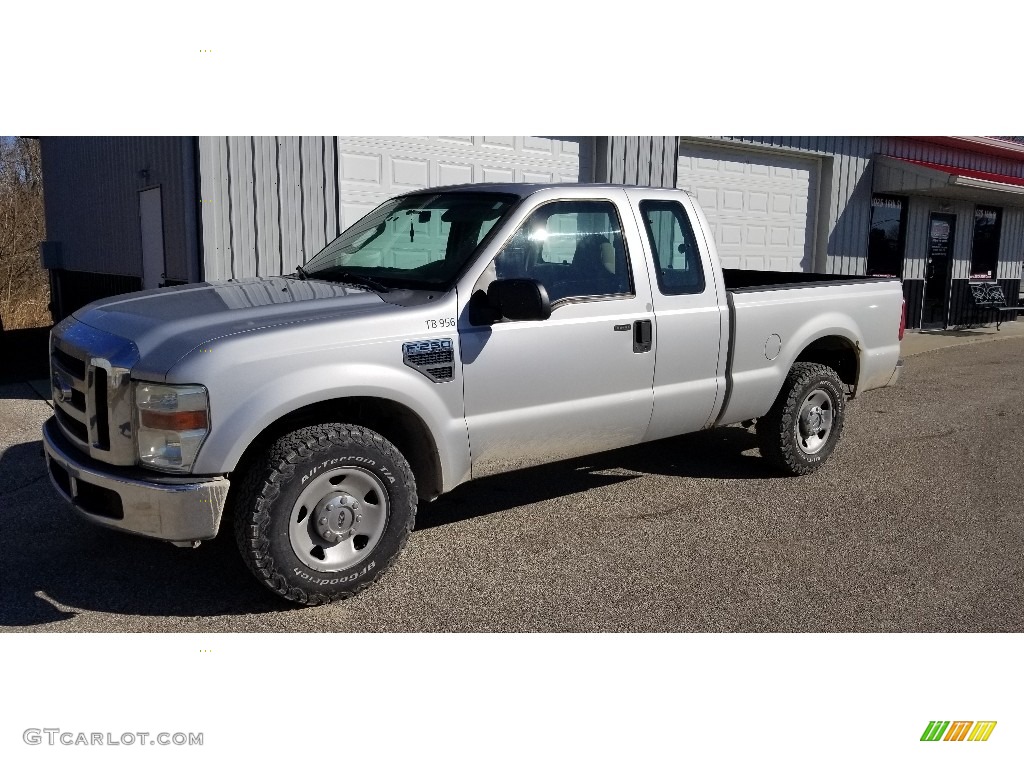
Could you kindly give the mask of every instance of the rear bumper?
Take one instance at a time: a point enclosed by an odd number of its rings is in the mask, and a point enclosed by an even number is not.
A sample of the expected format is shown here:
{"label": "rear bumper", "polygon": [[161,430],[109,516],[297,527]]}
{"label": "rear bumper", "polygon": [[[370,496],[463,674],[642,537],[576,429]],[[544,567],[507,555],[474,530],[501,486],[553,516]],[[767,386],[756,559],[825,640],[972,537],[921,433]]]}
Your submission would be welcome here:
{"label": "rear bumper", "polygon": [[43,442],[51,481],[60,494],[77,512],[93,523],[152,538],[181,543],[213,538],[218,531],[229,486],[228,479],[156,478],[132,468],[116,468],[86,457],[63,436],[55,418],[51,417],[43,426]]}
{"label": "rear bumper", "polygon": [[901,357],[897,362],[896,366],[886,385],[887,386],[895,386],[901,378],[904,361]]}

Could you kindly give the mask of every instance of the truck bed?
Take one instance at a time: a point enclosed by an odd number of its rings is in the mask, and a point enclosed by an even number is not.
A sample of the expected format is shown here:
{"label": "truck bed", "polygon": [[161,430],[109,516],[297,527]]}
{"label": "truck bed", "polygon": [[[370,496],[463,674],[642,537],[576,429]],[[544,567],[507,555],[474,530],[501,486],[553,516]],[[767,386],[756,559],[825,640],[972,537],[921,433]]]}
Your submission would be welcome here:
{"label": "truck bed", "polygon": [[855,282],[875,282],[881,280],[889,280],[893,278],[879,278],[850,275],[843,275],[734,269],[722,269],[726,289],[732,292],[737,292],[799,287],[809,283],[820,284],[841,284]]}
{"label": "truck bed", "polygon": [[855,380],[846,382],[859,392],[886,385],[896,365],[900,352],[897,330],[901,319],[903,296],[899,279],[723,269],[730,319],[726,402],[716,423],[727,424],[760,417],[769,410],[798,354],[803,354],[814,343],[834,349],[849,348],[856,362],[847,373]]}

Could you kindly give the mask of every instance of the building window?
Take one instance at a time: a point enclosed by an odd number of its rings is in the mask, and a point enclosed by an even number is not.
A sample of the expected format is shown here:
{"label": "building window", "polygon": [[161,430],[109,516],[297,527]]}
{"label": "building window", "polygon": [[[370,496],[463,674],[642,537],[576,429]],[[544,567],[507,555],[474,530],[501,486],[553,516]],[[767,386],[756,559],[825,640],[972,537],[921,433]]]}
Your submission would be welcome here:
{"label": "building window", "polygon": [[901,277],[905,238],[907,202],[905,198],[879,195],[874,195],[872,199],[867,268],[867,276]]}
{"label": "building window", "polygon": [[978,206],[975,210],[974,230],[971,262],[970,277],[976,279],[994,279],[996,275],[1001,221],[1001,209],[987,206]]}

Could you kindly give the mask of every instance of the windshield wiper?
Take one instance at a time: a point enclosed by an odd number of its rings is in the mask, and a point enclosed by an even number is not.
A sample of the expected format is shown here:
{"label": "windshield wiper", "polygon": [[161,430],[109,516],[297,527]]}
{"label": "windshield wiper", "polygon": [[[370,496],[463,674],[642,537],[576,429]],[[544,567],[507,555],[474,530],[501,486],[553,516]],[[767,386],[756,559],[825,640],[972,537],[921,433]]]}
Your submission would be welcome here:
{"label": "windshield wiper", "polygon": [[361,287],[368,287],[375,291],[382,293],[388,293],[391,289],[374,278],[364,275],[360,275],[349,272],[339,272],[331,275],[332,278],[338,282],[351,284]]}
{"label": "windshield wiper", "polygon": [[299,274],[300,279],[305,280],[310,279],[308,274],[301,265],[296,265],[296,274]]}

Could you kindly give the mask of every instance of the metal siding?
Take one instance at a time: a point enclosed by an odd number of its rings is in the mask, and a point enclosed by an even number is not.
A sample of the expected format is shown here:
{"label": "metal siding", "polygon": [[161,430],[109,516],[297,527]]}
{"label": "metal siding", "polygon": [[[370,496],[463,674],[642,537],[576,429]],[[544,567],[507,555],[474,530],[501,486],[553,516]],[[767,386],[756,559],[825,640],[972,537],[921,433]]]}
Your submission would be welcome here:
{"label": "metal siding", "polygon": [[923,304],[925,281],[916,279],[908,279],[904,278],[902,284],[905,303],[906,301],[906,328],[917,328],[921,326],[923,311]]}
{"label": "metal siding", "polygon": [[323,162],[323,137],[302,137],[300,160],[302,164],[303,229],[304,233],[303,250],[300,256],[300,261],[310,258],[326,244],[324,226],[326,212],[325,208]]}
{"label": "metal siding", "polygon": [[277,186],[276,143],[273,138],[261,137],[250,137],[252,148],[253,173],[256,202],[256,222],[257,232],[256,245],[257,259],[256,268],[257,274],[264,276],[277,274],[280,268],[279,245],[280,241],[279,224],[280,207]]}
{"label": "metal siding", "polygon": [[231,196],[231,228],[232,248],[235,259],[234,277],[256,277],[256,259],[255,204],[252,174],[252,148],[248,137],[229,137]]}
{"label": "metal siding", "polygon": [[[164,239],[168,279],[187,279],[190,272],[190,256],[196,250],[189,240],[189,188],[194,179],[184,179],[187,164],[182,157],[185,145],[179,137],[41,137],[47,240],[61,243],[61,257],[65,269],[83,272],[142,277],[142,251],[138,197],[139,189],[160,185],[162,190]],[[148,178],[142,177],[141,170],[148,170]]]}
{"label": "metal siding", "polygon": [[201,232],[203,248],[204,279],[209,280],[225,279],[233,274],[233,254],[230,233],[230,203],[228,162],[227,158],[228,142],[226,137],[199,137],[199,156],[201,201],[200,208],[202,215]]}
{"label": "metal siding", "polygon": [[1003,209],[997,271],[997,280],[1020,280],[1022,276],[1022,259],[1024,259],[1024,209],[1007,207]]}
{"label": "metal siding", "polygon": [[[940,146],[926,140],[900,137],[810,137],[721,136],[708,138],[766,148],[785,149],[828,155],[833,158],[831,189],[825,189],[828,174],[824,172],[818,216],[828,215],[827,248],[824,259],[826,271],[845,274],[862,274],[866,267],[872,172],[879,172],[879,188],[892,185],[900,171],[880,166],[875,171],[873,159],[876,155],[943,164],[1020,177],[1024,177],[1024,161],[985,155],[981,153]],[[946,201],[910,198],[904,270],[905,279],[923,278],[928,208]],[[1021,261],[1024,257],[1024,220],[1014,208],[1014,214],[1006,216],[1000,244],[1000,274],[1021,274]],[[956,276],[969,269],[970,242],[973,231],[973,207],[970,218],[964,215],[967,207],[955,202],[959,221],[954,266]]]}
{"label": "metal siding", "polygon": [[634,136],[622,136],[621,149],[624,154],[624,158],[622,183],[628,183],[628,180],[637,179],[637,151],[638,137]]}
{"label": "metal siding", "polygon": [[301,139],[297,137],[278,137],[280,149],[280,178],[282,223],[282,273],[290,273],[301,260],[301,255],[305,246],[305,237],[302,214],[303,200],[303,193],[301,181]]}
{"label": "metal siding", "polygon": [[925,198],[910,198],[908,206],[907,223],[904,258],[904,269],[903,276],[904,280],[924,280],[927,254],[929,203]]}
{"label": "metal siding", "polygon": [[595,165],[593,181],[617,184],[633,184],[671,188],[675,186],[677,161],[677,136],[612,136],[607,139],[606,156]]}
{"label": "metal siding", "polygon": [[969,278],[970,270],[970,263],[973,241],[975,204],[965,201],[958,201],[952,204],[953,212],[957,217],[952,269],[952,280],[965,280]]}
{"label": "metal siding", "polygon": [[[444,183],[439,166],[464,168],[472,181],[486,181],[489,176],[518,181],[576,181],[583,172],[592,177],[593,140],[583,137],[201,137],[198,142],[202,209],[203,262],[209,280],[290,273],[305,258],[311,257],[354,220],[386,198],[418,188]],[[422,178],[410,179],[406,172],[411,166],[425,171]]]}
{"label": "metal siding", "polygon": [[195,282],[200,279],[199,204],[196,198],[198,177],[198,169],[196,163],[197,145],[193,137],[181,137],[182,176],[183,184],[183,203],[185,251],[182,256],[185,260],[183,274],[179,276],[172,274],[170,264],[167,278],[189,282]]}
{"label": "metal siding", "polygon": [[637,165],[637,184],[645,186],[651,186],[651,168],[653,160],[652,149],[652,137],[646,136],[639,136],[637,139],[637,155],[636,159]]}
{"label": "metal siding", "polygon": [[341,229],[339,218],[338,161],[337,154],[337,137],[326,137],[324,144],[324,159],[325,205],[325,233],[328,240],[332,239]]}

